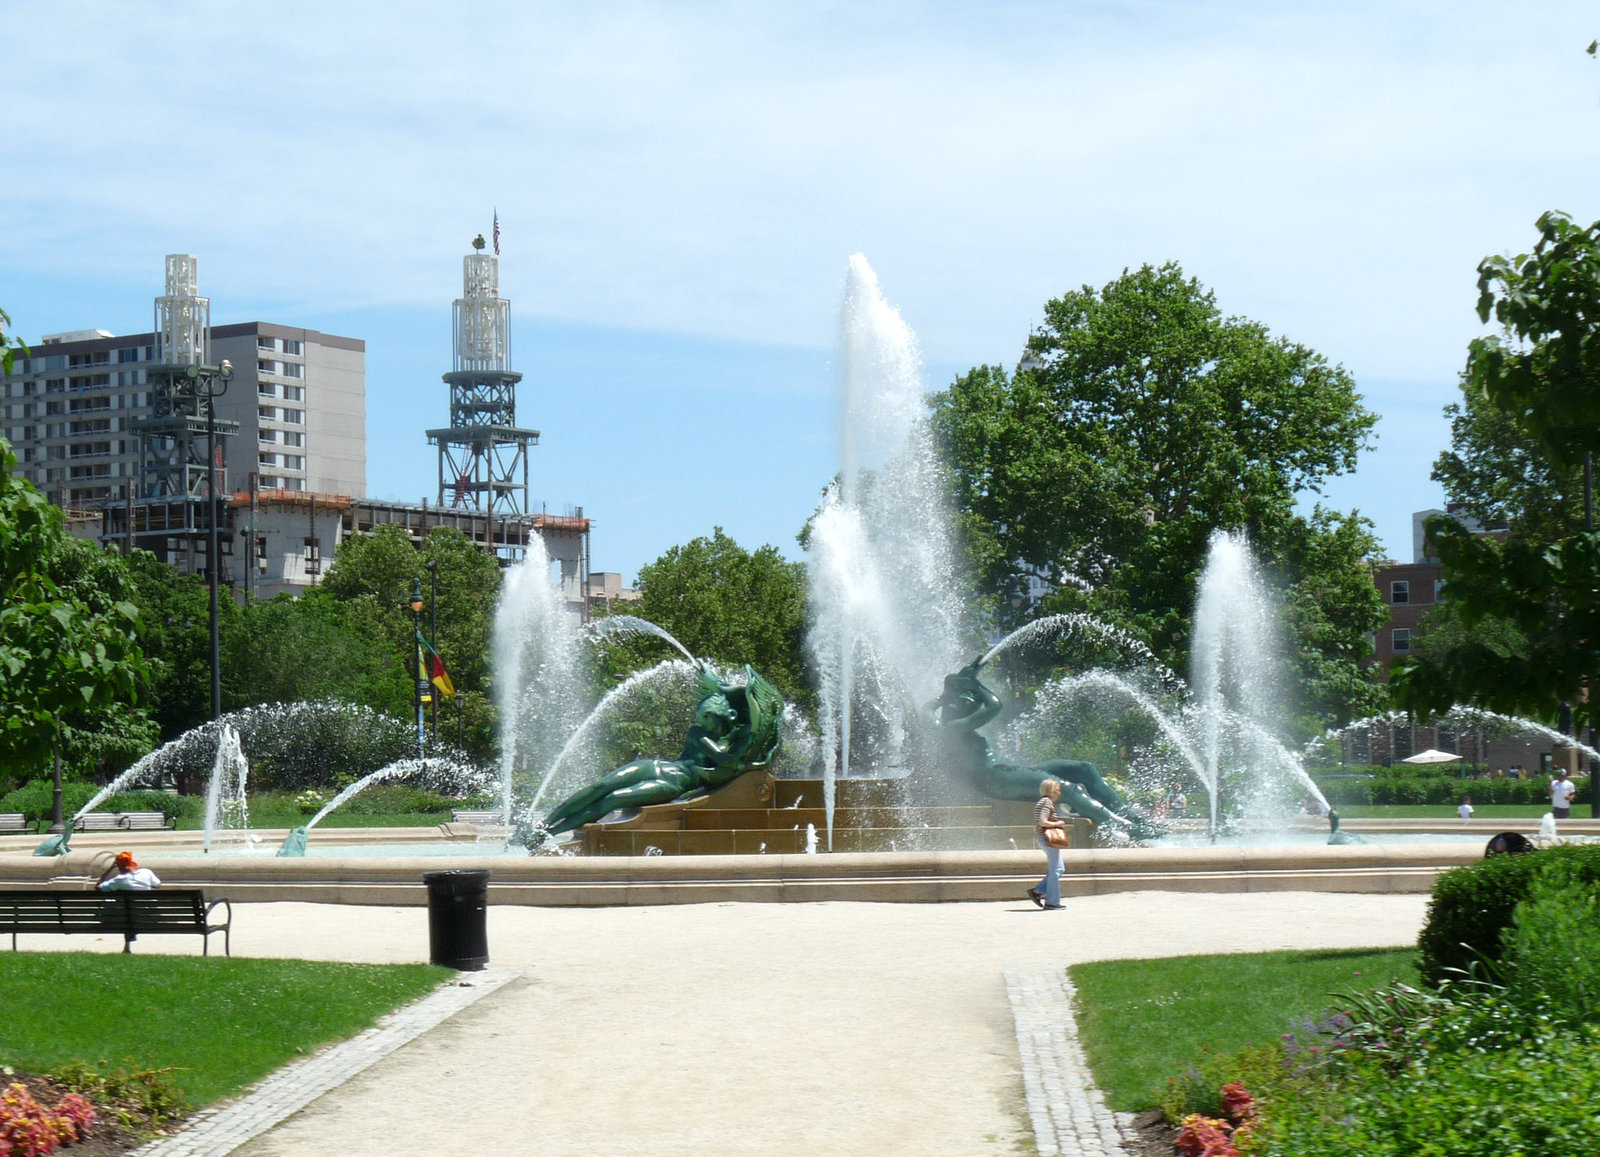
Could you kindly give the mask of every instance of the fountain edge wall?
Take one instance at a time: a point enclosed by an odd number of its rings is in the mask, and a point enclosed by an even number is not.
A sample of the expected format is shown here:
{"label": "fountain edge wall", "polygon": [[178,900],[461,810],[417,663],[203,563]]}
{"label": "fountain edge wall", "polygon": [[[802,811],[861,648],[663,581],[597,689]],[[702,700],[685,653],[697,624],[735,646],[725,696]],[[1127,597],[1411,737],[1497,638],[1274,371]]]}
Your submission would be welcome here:
{"label": "fountain edge wall", "polygon": [[[427,902],[420,874],[435,869],[488,868],[492,873],[490,903],[566,907],[635,906],[685,903],[826,901],[927,902],[1019,900],[1041,872],[1042,855],[1028,851],[929,852],[754,856],[313,858],[140,856],[171,887],[198,887],[236,903],[285,901],[390,906],[421,906]],[[1063,852],[1062,893],[1070,897],[1131,891],[1423,893],[1440,872],[1482,859],[1481,842],[1457,844],[1119,849],[1076,849]],[[0,856],[0,887],[24,886],[87,890],[106,853],[85,850],[57,858]]]}

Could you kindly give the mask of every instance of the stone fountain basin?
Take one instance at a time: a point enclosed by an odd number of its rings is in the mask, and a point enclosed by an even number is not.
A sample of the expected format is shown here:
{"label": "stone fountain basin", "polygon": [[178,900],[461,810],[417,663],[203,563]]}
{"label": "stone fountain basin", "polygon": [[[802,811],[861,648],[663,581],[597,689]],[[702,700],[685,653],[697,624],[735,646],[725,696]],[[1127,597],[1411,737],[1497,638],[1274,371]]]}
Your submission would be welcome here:
{"label": "stone fountain basin", "polygon": [[[291,901],[413,907],[427,903],[421,873],[437,869],[486,868],[493,873],[489,896],[491,904],[603,906],[728,902],[796,902],[842,900],[885,902],[1018,901],[1041,874],[1044,856],[1036,850],[697,856],[430,856],[422,845],[412,856],[329,856],[287,859],[258,855],[165,854],[160,840],[136,840],[139,858],[171,886],[199,887],[237,903]],[[1440,872],[1481,859],[1489,830],[1464,832],[1461,842],[1337,846],[1072,849],[1063,853],[1062,893],[1068,897],[1143,890],[1215,892],[1303,891],[1393,893],[1425,893]],[[84,891],[126,841],[84,841],[65,856],[40,859],[9,837],[0,851],[0,887],[35,886]],[[393,840],[396,830],[363,829],[357,842]],[[192,851],[168,842],[166,852]]]}

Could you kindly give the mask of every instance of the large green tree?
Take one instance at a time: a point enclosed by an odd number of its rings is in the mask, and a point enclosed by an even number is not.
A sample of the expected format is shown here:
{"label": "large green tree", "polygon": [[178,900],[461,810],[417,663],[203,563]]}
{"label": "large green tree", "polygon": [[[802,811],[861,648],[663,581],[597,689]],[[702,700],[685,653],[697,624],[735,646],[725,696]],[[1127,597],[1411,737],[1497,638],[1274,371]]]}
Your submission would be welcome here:
{"label": "large green tree", "polygon": [[1559,702],[1574,703],[1576,719],[1594,725],[1598,708],[1589,690],[1600,663],[1599,535],[1578,528],[1578,470],[1600,443],[1600,223],[1584,227],[1553,211],[1538,220],[1539,240],[1528,254],[1490,257],[1479,265],[1479,316],[1500,331],[1472,341],[1464,380],[1473,408],[1491,416],[1501,432],[1498,439],[1476,438],[1454,448],[1458,459],[1474,462],[1489,493],[1507,495],[1500,509],[1510,528],[1506,542],[1480,537],[1452,519],[1434,519],[1428,528],[1446,573],[1448,602],[1427,621],[1423,647],[1397,665],[1393,686],[1400,704],[1426,714],[1463,701],[1495,710],[1553,718]]}
{"label": "large green tree", "polygon": [[[805,565],[788,561],[770,544],[748,552],[718,526],[712,534],[672,548],[639,571],[640,601],[620,608],[666,628],[694,654],[730,666],[747,663],[767,677],[791,702],[808,697],[803,646],[805,623]],[[643,647],[633,646],[627,666],[643,662]]]}
{"label": "large green tree", "polygon": [[118,704],[125,708],[134,704],[147,673],[138,639],[140,624],[127,571],[119,558],[71,538],[65,531],[61,514],[26,480],[15,474],[16,460],[8,442],[0,438],[0,762],[9,768],[42,768],[53,752],[61,751],[69,726],[91,720]]}
{"label": "large green tree", "polygon": [[1355,667],[1383,610],[1365,564],[1376,547],[1366,520],[1317,506],[1309,515],[1298,512],[1300,497],[1353,468],[1375,422],[1347,372],[1312,350],[1271,334],[1259,323],[1222,315],[1212,293],[1173,264],[1128,271],[1099,290],[1087,286],[1049,302],[1019,368],[976,367],[934,398],[934,423],[954,475],[956,501],[969,554],[988,593],[999,596],[1024,568],[1066,580],[1044,610],[1086,609],[1136,630],[1175,668],[1185,665],[1195,584],[1213,529],[1242,529],[1273,566],[1288,595],[1291,634],[1302,670],[1303,708],[1320,718],[1340,718],[1370,707],[1377,693]]}

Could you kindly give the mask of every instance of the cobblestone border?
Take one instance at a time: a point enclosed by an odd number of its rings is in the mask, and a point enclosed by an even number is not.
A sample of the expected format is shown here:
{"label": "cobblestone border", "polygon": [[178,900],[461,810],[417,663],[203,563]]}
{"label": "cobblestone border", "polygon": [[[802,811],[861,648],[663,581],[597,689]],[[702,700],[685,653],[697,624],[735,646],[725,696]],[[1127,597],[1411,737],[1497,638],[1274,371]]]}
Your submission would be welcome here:
{"label": "cobblestone border", "polygon": [[138,1148],[127,1157],[221,1157],[268,1130],[308,1104],[446,1020],[525,973],[521,968],[494,968],[464,973],[432,994],[389,1015],[361,1034],[280,1068],[227,1105],[202,1111],[191,1118],[178,1133]]}
{"label": "cobblestone border", "polygon": [[1064,968],[1043,972],[1021,972],[1007,966],[1004,972],[1007,994],[1012,1010],[1023,1072],[1026,1103],[1040,1157],[1122,1157],[1124,1136],[1116,1115],[1108,1109],[1094,1081],[1079,1042],[1071,1006],[1075,991]]}

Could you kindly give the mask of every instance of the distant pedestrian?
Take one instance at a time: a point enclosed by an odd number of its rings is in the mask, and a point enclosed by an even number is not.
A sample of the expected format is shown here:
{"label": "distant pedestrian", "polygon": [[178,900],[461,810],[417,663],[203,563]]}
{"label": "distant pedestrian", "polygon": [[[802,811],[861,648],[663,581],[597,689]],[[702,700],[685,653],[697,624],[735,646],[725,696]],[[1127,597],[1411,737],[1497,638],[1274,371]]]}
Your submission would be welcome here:
{"label": "distant pedestrian", "polygon": [[1035,807],[1035,840],[1038,847],[1045,851],[1047,858],[1046,872],[1039,885],[1029,890],[1028,896],[1037,905],[1046,910],[1061,909],[1059,876],[1061,867],[1060,847],[1050,844],[1046,833],[1052,831],[1066,832],[1069,826],[1056,816],[1056,805],[1060,798],[1062,789],[1059,781],[1047,778],[1042,781],[1040,787],[1041,796]]}
{"label": "distant pedestrian", "polygon": [[1470,795],[1462,795],[1458,810],[1458,815],[1464,822],[1470,820],[1474,813],[1474,809]]}
{"label": "distant pedestrian", "polygon": [[1566,769],[1560,769],[1549,785],[1552,807],[1552,815],[1557,819],[1570,819],[1571,804],[1577,788],[1570,780]]}
{"label": "distant pedestrian", "polygon": [[124,851],[117,854],[112,864],[97,880],[97,888],[102,891],[127,890],[153,890],[160,887],[161,881],[152,870],[138,866],[131,851]]}

